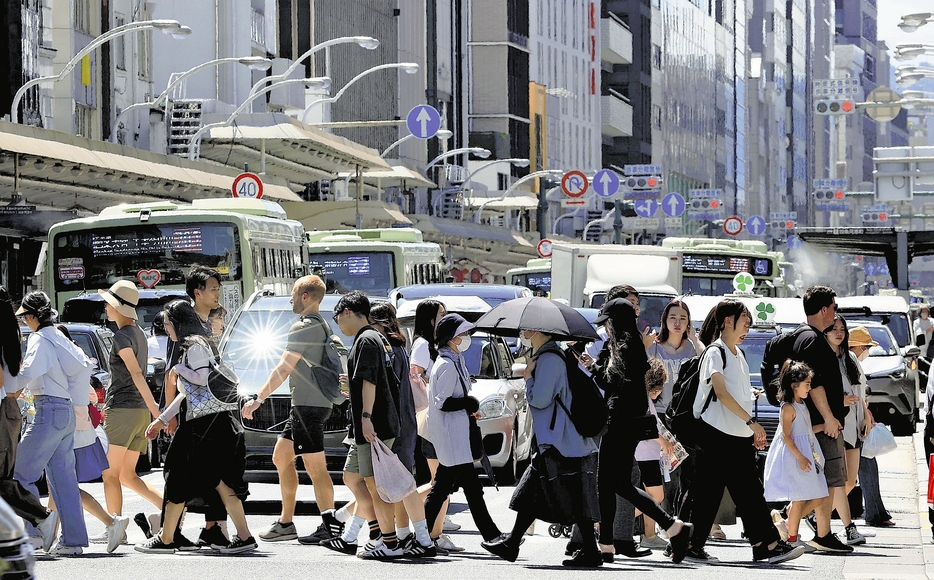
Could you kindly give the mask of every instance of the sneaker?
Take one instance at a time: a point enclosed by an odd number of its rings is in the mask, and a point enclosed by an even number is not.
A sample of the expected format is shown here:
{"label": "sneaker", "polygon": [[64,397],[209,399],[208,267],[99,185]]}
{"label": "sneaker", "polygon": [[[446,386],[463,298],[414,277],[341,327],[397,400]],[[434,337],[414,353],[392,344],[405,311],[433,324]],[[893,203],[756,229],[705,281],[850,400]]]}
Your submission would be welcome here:
{"label": "sneaker", "polygon": [[57,511],[49,511],[47,517],[36,527],[42,539],[42,548],[47,552],[49,552],[56,540],[56,535],[55,531],[59,520],[59,516]]}
{"label": "sneaker", "polygon": [[462,526],[455,523],[451,520],[449,515],[446,515],[444,519],[443,526],[443,532],[454,532],[460,530]]}
{"label": "sneaker", "polygon": [[668,546],[668,542],[660,538],[656,535],[651,537],[643,537],[640,544],[643,548],[652,549],[656,549],[663,550]]}
{"label": "sneaker", "polygon": [[358,545],[355,543],[349,543],[339,537],[319,542],[319,545],[328,549],[349,555],[355,555],[358,549]]}
{"label": "sneaker", "polygon": [[812,531],[816,534],[817,532],[817,527],[816,514],[812,513],[802,518],[803,520]]}
{"label": "sneaker", "polygon": [[456,545],[446,534],[441,534],[435,541],[436,546],[448,552],[461,552],[466,551],[464,547]]}
{"label": "sneaker", "polygon": [[296,528],[293,522],[284,524],[277,520],[276,522],[269,527],[269,529],[259,534],[260,539],[267,542],[272,542],[293,540],[299,537],[298,536]]}
{"label": "sneaker", "polygon": [[836,535],[832,533],[822,537],[815,536],[810,542],[810,545],[818,551],[833,553],[849,553],[854,551],[853,547],[842,543]]}
{"label": "sneaker", "polygon": [[321,515],[322,519],[322,524],[326,526],[331,537],[340,537],[343,533],[345,524],[336,518],[332,510],[323,512]]}
{"label": "sneaker", "polygon": [[[423,546],[417,541],[412,541],[410,542],[406,542],[406,547],[401,548],[405,558],[436,558],[437,552],[435,545]],[[413,536],[410,536],[405,539],[407,540]]]}
{"label": "sneaker", "polygon": [[806,550],[803,546],[798,546],[794,547],[785,542],[780,540],[771,551],[765,544],[753,547],[753,557],[754,561],[767,560],[769,564],[777,564],[797,558],[804,554]]}
{"label": "sneaker", "polygon": [[216,549],[215,546],[223,547],[227,546],[231,542],[223,533],[220,526],[216,525],[209,528],[202,528],[197,544],[202,547],[209,546]]}
{"label": "sneaker", "polygon": [[175,546],[164,544],[160,536],[156,535],[149,538],[146,542],[134,545],[134,549],[139,552],[145,553],[166,554],[171,554],[175,552]]}
{"label": "sneaker", "polygon": [[373,546],[363,550],[357,554],[357,557],[364,559],[385,560],[391,560],[400,558],[405,555],[402,549],[398,546],[394,549],[390,549],[385,543],[384,541],[380,541]]}
{"label": "sneaker", "polygon": [[298,537],[299,543],[305,545],[318,545],[324,540],[341,537],[344,528],[344,524],[338,520],[331,513],[325,512],[321,514],[322,522],[318,527],[315,532],[309,535]]}
{"label": "sneaker", "polygon": [[190,540],[186,537],[178,530],[176,530],[173,545],[178,551],[189,552],[199,551],[202,546]]}
{"label": "sneaker", "polygon": [[693,529],[693,524],[689,523],[683,523],[683,528],[679,533],[673,536],[669,535],[669,540],[672,550],[672,561],[675,563],[680,563],[684,558],[687,551],[688,545]]}
{"label": "sneaker", "polygon": [[793,542],[788,542],[789,545],[793,547],[804,547],[806,553],[813,553],[818,550],[812,546],[808,543],[802,540],[800,536]]}
{"label": "sneaker", "polygon": [[81,555],[83,552],[83,548],[79,546],[70,546],[64,545],[62,540],[60,537],[55,544],[48,552],[48,554],[54,557],[64,557]]}
{"label": "sneaker", "polygon": [[856,545],[861,545],[866,543],[866,539],[864,535],[859,532],[856,527],[855,523],[851,523],[850,525],[845,527],[846,539],[846,543],[851,546]]}
{"label": "sneaker", "polygon": [[126,536],[125,532],[129,523],[129,518],[113,514],[113,520],[112,524],[106,527],[105,533],[107,537],[107,553],[113,553]]}
{"label": "sneaker", "polygon": [[672,549],[670,543],[665,549],[663,553],[663,555],[667,558],[671,558],[672,556]]}
{"label": "sneaker", "polygon": [[212,549],[216,550],[223,554],[239,554],[253,551],[257,549],[258,545],[252,535],[244,540],[235,535],[234,534],[230,542],[225,545],[211,545]]}
{"label": "sneaker", "polygon": [[684,557],[685,560],[693,563],[706,564],[714,564],[720,562],[717,558],[710,555],[702,548],[689,547]]}

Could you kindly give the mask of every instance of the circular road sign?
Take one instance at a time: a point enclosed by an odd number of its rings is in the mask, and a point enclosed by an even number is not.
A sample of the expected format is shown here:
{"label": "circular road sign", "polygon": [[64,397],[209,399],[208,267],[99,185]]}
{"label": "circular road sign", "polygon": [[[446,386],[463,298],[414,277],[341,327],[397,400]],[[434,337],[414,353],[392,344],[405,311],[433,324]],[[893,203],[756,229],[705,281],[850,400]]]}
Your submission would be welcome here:
{"label": "circular road sign", "polygon": [[568,196],[574,198],[582,197],[586,192],[589,186],[588,178],[582,171],[574,170],[564,174],[561,180],[561,187],[563,192]]}
{"label": "circular road sign", "polygon": [[[866,110],[867,114],[874,120],[878,122],[888,122],[894,120],[901,110],[901,105],[894,105],[888,106],[883,105],[879,106],[869,106]],[[902,98],[891,89],[887,87],[878,87],[871,91],[867,98],[869,102],[884,104],[898,101]]]}
{"label": "circular road sign", "polygon": [[552,255],[552,241],[548,239],[542,239],[537,246],[537,251],[538,255],[542,258],[550,258]]}
{"label": "circular road sign", "polygon": [[235,178],[232,185],[232,191],[233,197],[237,197],[261,199],[263,195],[263,184],[259,176],[253,173],[242,173]]}
{"label": "circular road sign", "polygon": [[724,232],[731,236],[735,236],[742,232],[743,228],[743,220],[736,216],[732,216],[725,219],[723,226]]}

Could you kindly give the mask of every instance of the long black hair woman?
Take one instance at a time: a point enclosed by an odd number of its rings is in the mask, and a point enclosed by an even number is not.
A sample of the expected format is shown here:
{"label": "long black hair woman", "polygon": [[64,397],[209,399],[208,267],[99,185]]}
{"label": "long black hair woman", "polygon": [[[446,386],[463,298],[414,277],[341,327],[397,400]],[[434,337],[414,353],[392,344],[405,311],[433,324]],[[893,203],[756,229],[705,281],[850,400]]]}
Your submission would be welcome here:
{"label": "long black hair woman", "polygon": [[171,553],[182,547],[176,536],[186,501],[208,495],[216,488],[238,532],[227,545],[211,545],[214,549],[226,554],[236,554],[255,550],[257,545],[247,525],[242,502],[247,495],[247,485],[243,479],[245,467],[245,448],[242,425],[231,413],[239,409],[240,402],[224,403],[212,394],[207,379],[218,353],[206,337],[203,323],[188,300],[176,300],[166,305],[165,328],[171,338],[182,346],[183,352],[180,361],[171,371],[170,380],[177,380],[179,395],[147,429],[146,436],[152,440],[178,412],[184,398],[188,399],[186,419],[177,429],[165,460],[165,504],[162,532],[134,548],[143,553]]}
{"label": "long black hair woman", "polygon": [[675,561],[680,561],[686,552],[691,531],[691,526],[668,514],[643,490],[633,485],[631,479],[631,468],[636,447],[642,437],[633,427],[639,419],[648,415],[648,403],[645,386],[645,376],[649,368],[645,347],[638,329],[635,310],[631,302],[623,297],[605,303],[595,323],[604,325],[608,338],[595,363],[594,376],[598,384],[605,392],[610,413],[606,432],[601,440],[598,479],[601,519],[599,547],[605,554],[615,553],[613,533],[617,494],[630,502],[644,514],[660,524],[667,531]]}

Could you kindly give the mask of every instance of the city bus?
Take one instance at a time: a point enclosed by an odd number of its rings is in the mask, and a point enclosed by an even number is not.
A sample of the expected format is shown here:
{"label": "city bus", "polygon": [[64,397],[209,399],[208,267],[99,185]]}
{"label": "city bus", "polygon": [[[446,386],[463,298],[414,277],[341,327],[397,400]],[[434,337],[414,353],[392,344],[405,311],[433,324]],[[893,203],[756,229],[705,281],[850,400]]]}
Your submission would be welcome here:
{"label": "city bus", "polygon": [[548,297],[551,292],[551,259],[547,258],[536,258],[528,260],[526,267],[515,268],[511,269],[506,272],[506,284],[517,286],[524,286],[530,289],[534,295]]}
{"label": "city bus", "polygon": [[780,252],[769,251],[767,245],[763,241],[668,237],[662,240],[662,247],[677,250],[682,254],[682,267],[683,271],[682,292],[688,294],[717,296],[732,293],[734,289],[732,283],[735,276],[740,272],[751,274],[755,280],[754,294],[772,297],[785,297],[787,292],[780,265],[784,260],[784,255]]}
{"label": "city bus", "polygon": [[378,229],[316,231],[305,233],[311,271],[325,278],[328,293],[344,293],[354,290],[362,290],[370,296],[388,297],[390,289],[400,286],[443,282],[445,274],[444,257],[439,244],[424,241],[419,230],[412,228],[386,228]]}
{"label": "city bus", "polygon": [[47,290],[55,307],[61,310],[65,301],[74,296],[108,288],[117,280],[130,280],[142,288],[185,291],[186,274],[192,265],[213,267],[222,275],[222,303],[231,314],[239,308],[244,298],[259,290],[271,290],[277,294],[288,294],[295,279],[308,272],[307,250],[304,241],[304,228],[300,222],[287,219],[285,211],[277,203],[249,198],[195,199],[190,205],[170,201],[119,205],[105,209],[97,216],[70,220],[53,225],[49,232],[46,271]]}

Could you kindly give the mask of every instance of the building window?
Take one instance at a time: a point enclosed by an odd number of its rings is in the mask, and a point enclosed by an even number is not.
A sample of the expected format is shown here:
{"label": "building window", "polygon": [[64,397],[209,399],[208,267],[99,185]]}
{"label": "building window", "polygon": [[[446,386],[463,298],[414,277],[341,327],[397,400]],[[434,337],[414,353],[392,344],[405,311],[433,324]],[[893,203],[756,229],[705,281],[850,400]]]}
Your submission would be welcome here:
{"label": "building window", "polygon": [[876,64],[874,58],[868,54],[865,55],[864,70],[864,75],[867,81],[875,82],[876,78]]}
{"label": "building window", "polygon": [[505,191],[509,186],[509,175],[505,173],[497,173],[497,189],[501,191]]}
{"label": "building window", "polygon": [[91,25],[91,0],[74,0],[74,29],[80,32],[90,35],[92,34]]}
{"label": "building window", "polygon": [[660,106],[652,104],[652,123],[655,128],[661,128],[662,124],[662,110]]}
{"label": "building window", "polygon": [[663,59],[663,55],[661,46],[653,43],[652,48],[652,63],[654,68],[658,69],[662,69]]}
{"label": "building window", "polygon": [[138,51],[138,76],[140,80],[149,80],[151,69],[151,30],[145,29],[138,32],[137,36],[139,44]]}
{"label": "building window", "polygon": [[[116,68],[120,70],[126,70],[125,49],[125,37],[122,35],[117,37],[113,40],[114,46],[114,63]],[[114,25],[116,29],[125,25],[125,18],[121,16],[115,16],[115,20]]]}
{"label": "building window", "polygon": [[75,117],[75,134],[82,137],[91,138],[92,107],[85,105],[76,102]]}

